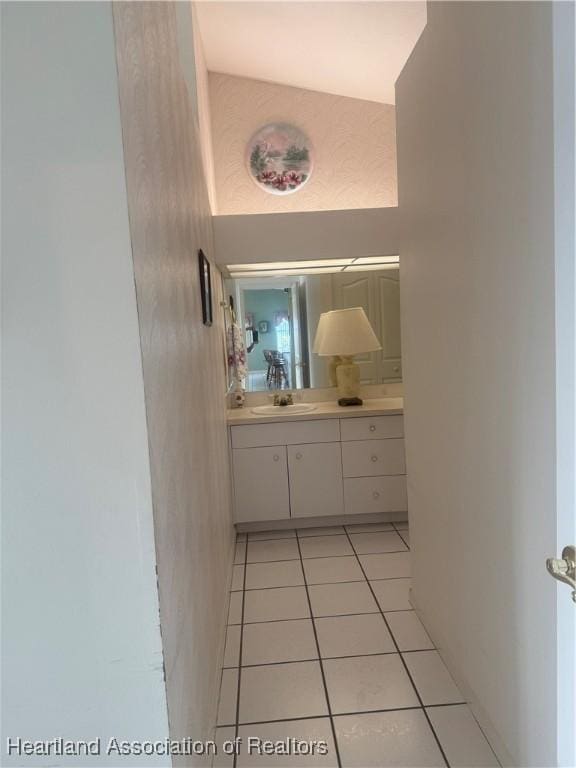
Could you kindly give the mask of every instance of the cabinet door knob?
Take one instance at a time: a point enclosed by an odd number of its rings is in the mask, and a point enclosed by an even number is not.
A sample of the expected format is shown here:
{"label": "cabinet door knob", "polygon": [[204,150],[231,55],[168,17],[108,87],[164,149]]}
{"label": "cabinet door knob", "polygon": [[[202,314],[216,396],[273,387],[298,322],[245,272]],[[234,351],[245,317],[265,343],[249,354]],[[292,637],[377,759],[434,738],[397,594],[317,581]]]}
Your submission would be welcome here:
{"label": "cabinet door knob", "polygon": [[298,460],[302,458],[302,454],[298,452],[297,454],[296,452],[296,459],[298,459]]}
{"label": "cabinet door knob", "polygon": [[380,497],[380,493],[376,491],[374,491],[372,495],[373,495],[373,499],[376,500]]}
{"label": "cabinet door knob", "polygon": [[376,455],[372,455],[371,457],[371,461],[373,462],[377,462],[378,460],[378,456]]}
{"label": "cabinet door knob", "polygon": [[273,459],[275,462],[279,461],[279,457],[280,458],[278,454],[274,454],[273,457]]}
{"label": "cabinet door knob", "polygon": [[376,430],[376,426],[371,424],[369,428],[370,432],[375,432]]}

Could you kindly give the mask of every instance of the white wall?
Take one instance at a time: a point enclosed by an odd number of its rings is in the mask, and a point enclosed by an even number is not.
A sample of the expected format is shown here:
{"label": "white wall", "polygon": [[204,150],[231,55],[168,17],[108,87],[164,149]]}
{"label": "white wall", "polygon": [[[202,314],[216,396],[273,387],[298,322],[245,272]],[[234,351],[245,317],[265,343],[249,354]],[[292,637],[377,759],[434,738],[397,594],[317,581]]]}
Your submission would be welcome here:
{"label": "white wall", "polygon": [[[212,144],[212,123],[210,101],[208,73],[202,41],[199,30],[199,24],[197,19],[196,4],[192,3],[191,17],[193,29],[194,71],[196,75],[197,91],[197,105],[200,147],[203,161],[204,175],[211,211],[214,216],[217,212],[217,206],[214,167],[214,154]],[[176,7],[181,14],[180,5],[187,7],[187,3],[181,3]],[[180,24],[178,29],[186,29],[186,24]]]}
{"label": "white wall", "polygon": [[[397,206],[395,110],[393,105],[336,95],[210,71],[209,80],[215,179],[218,211],[223,214],[252,214],[309,211],[360,209]],[[303,130],[309,139],[312,151],[313,171],[307,183],[294,194],[283,195],[270,194],[253,182],[246,160],[246,148],[252,137],[261,127],[280,120],[293,123]],[[281,45],[288,42],[285,34]]]}
{"label": "white wall", "polygon": [[552,61],[552,4],[546,3],[504,3],[436,2],[429,4],[428,25],[397,83],[401,290],[409,507],[414,556],[413,596],[428,627],[469,696],[503,761],[516,766],[556,765],[556,586],[544,569],[545,558],[556,550],[555,491],[554,229]]}
{"label": "white wall", "polygon": [[150,451],[161,616],[171,737],[213,738],[222,661],[234,537],[231,513],[226,416],[226,382],[222,299],[218,270],[212,269],[214,323],[211,327],[203,326],[197,252],[200,247],[211,260],[214,252],[209,201],[204,176],[196,99],[191,4],[167,2],[114,3],[121,109],[134,266],[138,302]]}
{"label": "white wall", "polygon": [[[554,60],[555,230],[556,304],[556,432],[557,458],[557,511],[556,552],[558,557],[566,545],[576,541],[576,491],[575,482],[576,452],[576,342],[575,221],[576,166],[575,161],[575,8],[573,3],[555,3],[553,7]],[[557,636],[558,666],[557,670],[558,746],[559,765],[565,766],[576,765],[576,653],[576,613],[566,585],[557,584],[558,631]]]}
{"label": "white wall", "polygon": [[[7,736],[30,738],[164,738],[168,732],[156,582],[150,480],[139,337],[127,210],[111,7],[109,3],[2,3],[2,71],[3,439],[3,569],[3,693],[2,750]],[[81,765],[86,759],[49,757],[11,759],[11,765]],[[119,765],[118,756],[100,757],[98,764]],[[165,758],[148,760],[145,764],[170,764]],[[143,765],[142,757],[121,762]]]}
{"label": "white wall", "polygon": [[214,217],[215,254],[218,264],[228,264],[280,260],[351,257],[397,254],[399,246],[398,211],[397,207],[354,210],[302,212],[272,214],[220,215]]}

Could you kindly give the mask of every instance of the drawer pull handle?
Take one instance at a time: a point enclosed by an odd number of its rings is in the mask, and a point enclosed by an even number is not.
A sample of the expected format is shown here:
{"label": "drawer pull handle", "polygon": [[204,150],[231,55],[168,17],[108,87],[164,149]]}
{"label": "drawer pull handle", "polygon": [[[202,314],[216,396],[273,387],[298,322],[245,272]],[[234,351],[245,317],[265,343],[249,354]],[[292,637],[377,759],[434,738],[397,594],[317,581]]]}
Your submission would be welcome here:
{"label": "drawer pull handle", "polygon": [[299,460],[302,458],[302,454],[298,452],[297,454],[296,452],[296,459]]}
{"label": "drawer pull handle", "polygon": [[373,495],[373,499],[375,500],[379,499],[380,495],[380,493],[376,491],[374,491],[372,495]]}
{"label": "drawer pull handle", "polygon": [[370,432],[375,432],[376,430],[376,426],[371,424],[369,428]]}
{"label": "drawer pull handle", "polygon": [[378,456],[376,455],[372,455],[371,457],[371,461],[373,462],[377,462],[378,460]]}
{"label": "drawer pull handle", "polygon": [[274,454],[273,457],[273,459],[275,462],[279,461],[279,457],[280,458],[278,454]]}

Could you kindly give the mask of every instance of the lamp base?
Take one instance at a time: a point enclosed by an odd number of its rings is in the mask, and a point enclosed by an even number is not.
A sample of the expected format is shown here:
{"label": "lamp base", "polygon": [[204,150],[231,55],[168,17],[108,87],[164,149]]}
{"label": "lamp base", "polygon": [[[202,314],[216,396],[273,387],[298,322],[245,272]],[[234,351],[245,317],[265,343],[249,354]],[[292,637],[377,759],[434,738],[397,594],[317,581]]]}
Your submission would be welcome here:
{"label": "lamp base", "polygon": [[338,399],[338,405],[342,407],[351,406],[359,406],[363,405],[363,400],[358,397],[343,397]]}
{"label": "lamp base", "polygon": [[[360,392],[360,370],[357,364],[354,363],[352,356],[341,356],[340,361],[336,369],[339,399],[340,404],[344,401],[358,401]],[[355,402],[345,403],[355,405],[362,404]]]}

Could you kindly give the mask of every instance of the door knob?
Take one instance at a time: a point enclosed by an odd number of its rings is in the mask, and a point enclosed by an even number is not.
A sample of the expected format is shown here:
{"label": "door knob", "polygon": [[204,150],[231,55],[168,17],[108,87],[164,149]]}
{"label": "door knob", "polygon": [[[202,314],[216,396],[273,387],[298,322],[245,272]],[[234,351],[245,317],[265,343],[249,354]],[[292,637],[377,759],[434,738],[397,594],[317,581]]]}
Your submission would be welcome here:
{"label": "door knob", "polygon": [[302,458],[302,454],[300,453],[296,453],[296,459],[298,459],[298,460]]}
{"label": "door knob", "polygon": [[273,454],[273,459],[275,462],[279,461],[279,455],[275,454],[274,456]]}
{"label": "door knob", "polygon": [[372,432],[376,431],[376,426],[371,424],[369,428],[370,432]]}
{"label": "door knob", "polygon": [[546,559],[546,567],[549,573],[557,580],[567,584],[572,588],[572,599],[576,603],[576,550],[574,546],[565,546],[562,552],[562,559],[550,558]]}
{"label": "door knob", "polygon": [[378,460],[378,456],[376,455],[372,455],[371,457],[371,461],[373,462],[377,462]]}

